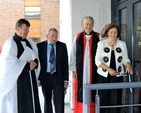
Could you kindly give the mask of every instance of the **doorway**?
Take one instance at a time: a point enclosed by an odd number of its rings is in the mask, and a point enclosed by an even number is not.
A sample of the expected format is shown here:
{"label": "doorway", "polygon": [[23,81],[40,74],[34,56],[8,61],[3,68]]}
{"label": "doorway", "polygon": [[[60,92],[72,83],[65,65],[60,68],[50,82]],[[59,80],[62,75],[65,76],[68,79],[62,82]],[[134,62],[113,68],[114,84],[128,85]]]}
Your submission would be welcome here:
{"label": "doorway", "polygon": [[[117,13],[113,15],[112,20],[112,21],[117,23],[119,26],[121,31],[121,35],[120,39],[126,42],[128,50],[128,54],[131,61],[134,72],[133,76],[132,77],[132,81],[137,82],[141,82],[141,0],[116,0],[116,2],[111,0],[112,4],[115,4],[114,6],[112,5],[112,7],[115,7],[113,12],[115,12]],[[123,90],[123,94],[122,103],[124,104],[128,104],[132,103],[137,104],[141,104],[141,88],[135,88],[132,94],[130,94],[129,89],[125,89]],[[141,111],[141,106],[139,106],[137,107],[123,108],[122,111],[122,113],[130,113],[131,110],[133,110],[133,113],[140,113]],[[128,78],[126,76],[123,81],[128,82]]]}

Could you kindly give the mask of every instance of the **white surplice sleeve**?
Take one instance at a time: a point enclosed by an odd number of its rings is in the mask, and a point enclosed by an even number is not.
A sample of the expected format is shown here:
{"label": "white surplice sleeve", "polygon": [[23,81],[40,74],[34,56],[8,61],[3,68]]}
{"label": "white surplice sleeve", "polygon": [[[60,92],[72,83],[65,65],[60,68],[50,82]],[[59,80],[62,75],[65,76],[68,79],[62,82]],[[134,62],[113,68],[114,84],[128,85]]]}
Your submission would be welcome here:
{"label": "white surplice sleeve", "polygon": [[6,94],[13,88],[16,83],[19,76],[27,62],[20,60],[17,58],[17,46],[15,42],[12,38],[11,38],[7,40],[4,44],[2,52],[0,58],[0,97],[5,95]]}
{"label": "white surplice sleeve", "polygon": [[37,60],[38,58],[38,67],[39,68],[35,69],[36,79],[38,80],[39,75],[40,71],[41,68],[39,59],[38,54],[38,50],[36,45],[35,42],[33,42],[30,38],[26,38],[30,43],[31,45],[33,50],[32,51],[32,57],[31,57],[34,61],[36,57]]}
{"label": "white surplice sleeve", "polygon": [[69,70],[72,71],[76,71],[76,39],[77,35],[76,34],[73,40],[71,51],[70,56],[70,61]]}
{"label": "white surplice sleeve", "polygon": [[[36,58],[33,50],[31,49],[27,46],[26,46],[23,53],[22,54],[19,59],[23,61],[27,61],[25,62],[33,60]],[[28,53],[28,54],[27,55],[27,53]]]}

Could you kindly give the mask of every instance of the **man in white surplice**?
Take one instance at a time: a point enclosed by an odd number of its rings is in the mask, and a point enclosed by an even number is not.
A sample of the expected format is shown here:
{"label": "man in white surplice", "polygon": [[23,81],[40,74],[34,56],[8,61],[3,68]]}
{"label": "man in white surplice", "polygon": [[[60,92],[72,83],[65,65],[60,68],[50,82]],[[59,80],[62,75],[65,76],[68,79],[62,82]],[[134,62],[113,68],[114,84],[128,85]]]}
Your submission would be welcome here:
{"label": "man in white surplice", "polygon": [[17,22],[15,27],[16,31],[13,37],[7,39],[3,46],[3,48],[0,57],[0,113],[41,113],[38,95],[38,92],[37,81],[40,68],[38,57],[38,53],[37,48],[35,44],[31,39],[25,37],[28,35],[30,24],[27,20],[23,19],[19,19]]}

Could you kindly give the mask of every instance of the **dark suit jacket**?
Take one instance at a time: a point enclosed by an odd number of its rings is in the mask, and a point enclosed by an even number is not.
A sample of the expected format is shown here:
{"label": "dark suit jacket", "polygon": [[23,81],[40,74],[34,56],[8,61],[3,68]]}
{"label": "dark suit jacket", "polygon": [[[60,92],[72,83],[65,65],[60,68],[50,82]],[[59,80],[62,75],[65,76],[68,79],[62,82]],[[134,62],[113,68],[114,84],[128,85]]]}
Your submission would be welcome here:
{"label": "dark suit jacket", "polygon": [[[64,85],[64,81],[67,80],[68,82],[68,56],[66,44],[59,41],[57,41],[56,44],[56,74],[58,82],[60,85]],[[39,58],[41,65],[41,69],[39,77],[39,79],[42,86],[42,83],[46,83],[48,81],[44,81],[44,76],[46,76],[47,62],[47,41],[44,41],[37,44],[39,54]]]}

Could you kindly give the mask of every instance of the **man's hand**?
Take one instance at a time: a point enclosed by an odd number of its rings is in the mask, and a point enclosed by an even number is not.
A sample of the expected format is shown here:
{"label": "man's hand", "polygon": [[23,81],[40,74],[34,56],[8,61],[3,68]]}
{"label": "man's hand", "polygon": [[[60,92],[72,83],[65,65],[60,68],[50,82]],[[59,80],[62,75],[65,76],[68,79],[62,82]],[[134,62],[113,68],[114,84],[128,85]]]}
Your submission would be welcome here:
{"label": "man's hand", "polygon": [[33,61],[32,60],[27,62],[30,63],[30,70],[33,70],[36,66],[37,64]]}
{"label": "man's hand", "polygon": [[73,78],[77,78],[77,72],[76,71],[72,71],[72,76]]}
{"label": "man's hand", "polygon": [[39,81],[38,84],[39,88],[41,85],[41,83]]}
{"label": "man's hand", "polygon": [[64,84],[64,89],[67,89],[69,82],[65,81]]}

